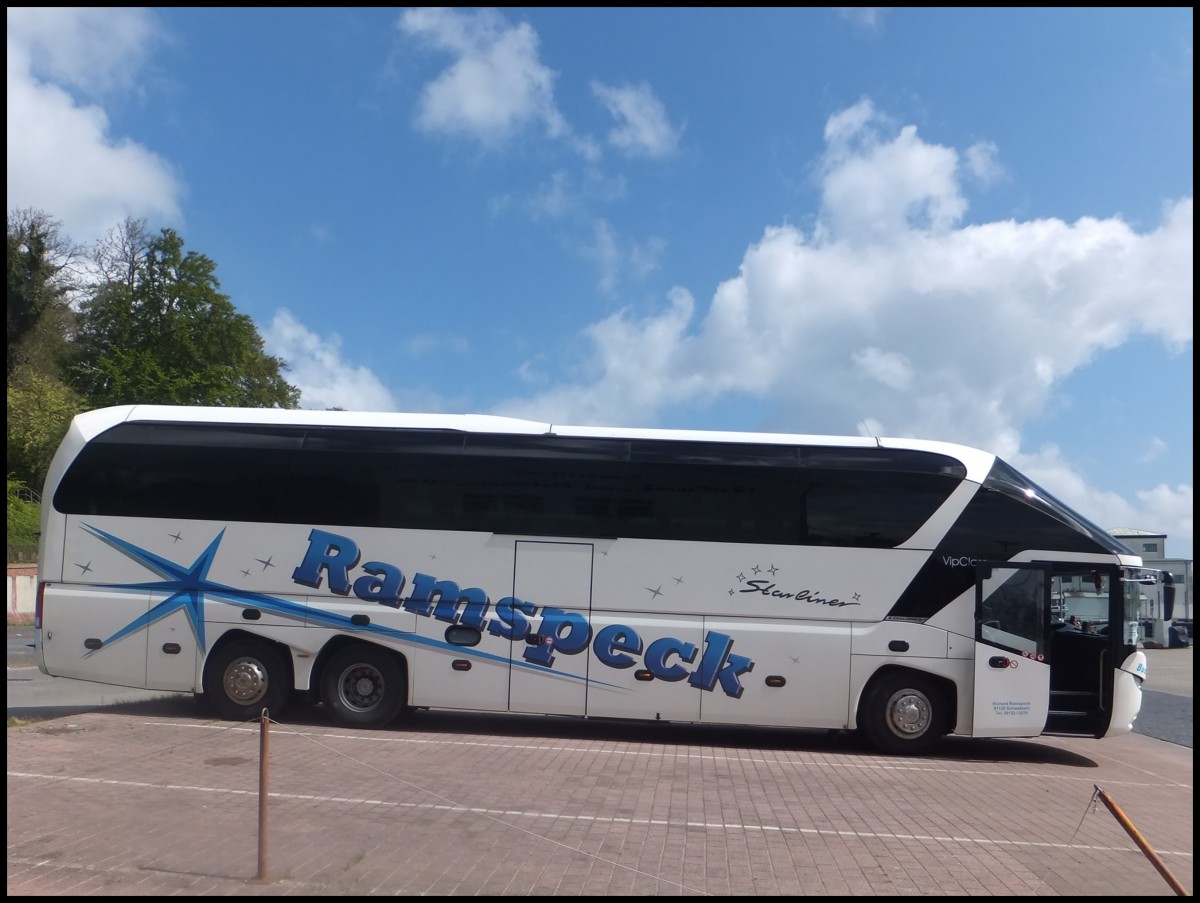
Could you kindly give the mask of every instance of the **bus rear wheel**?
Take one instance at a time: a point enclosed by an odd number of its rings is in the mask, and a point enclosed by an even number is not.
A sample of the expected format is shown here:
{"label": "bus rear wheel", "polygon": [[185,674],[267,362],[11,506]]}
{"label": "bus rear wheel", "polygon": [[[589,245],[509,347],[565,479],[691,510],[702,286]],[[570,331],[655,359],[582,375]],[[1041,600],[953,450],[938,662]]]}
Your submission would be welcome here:
{"label": "bus rear wheel", "polygon": [[243,639],[231,642],[217,649],[211,656],[205,669],[203,685],[206,697],[221,719],[243,721],[259,717],[266,708],[270,717],[276,717],[286,708],[291,696],[290,668],[283,654],[274,646],[254,640]]}
{"label": "bus rear wheel", "polygon": [[384,727],[396,718],[406,701],[406,690],[404,669],[397,656],[387,650],[369,644],[359,644],[346,647],[334,653],[323,669],[321,681],[321,699],[334,721],[342,726],[371,728]]}
{"label": "bus rear wheel", "polygon": [[892,673],[882,677],[872,684],[865,697],[859,721],[861,727],[869,740],[885,754],[914,755],[926,753],[935,746],[946,732],[948,721],[948,706],[945,695],[934,681],[922,675],[910,673]]}

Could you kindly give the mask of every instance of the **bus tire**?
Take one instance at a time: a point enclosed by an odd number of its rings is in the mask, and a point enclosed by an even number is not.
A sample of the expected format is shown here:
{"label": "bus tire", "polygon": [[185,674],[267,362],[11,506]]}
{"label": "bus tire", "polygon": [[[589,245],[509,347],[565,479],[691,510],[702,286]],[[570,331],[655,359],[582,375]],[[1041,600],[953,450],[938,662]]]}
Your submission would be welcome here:
{"label": "bus tire", "polygon": [[918,755],[930,751],[947,731],[949,712],[945,694],[935,682],[926,676],[910,672],[891,672],[874,681],[868,690],[860,714],[859,725],[874,747],[887,754],[902,755]]}
{"label": "bus tire", "polygon": [[203,684],[206,699],[223,720],[243,721],[260,717],[264,708],[273,719],[284,711],[291,698],[292,686],[290,668],[284,655],[276,646],[251,639],[238,639],[221,646],[211,655],[205,668]]}
{"label": "bus tire", "polygon": [[361,643],[342,648],[333,654],[322,670],[321,683],[321,699],[334,721],[341,726],[367,728],[385,727],[395,719],[406,702],[406,679],[402,663],[394,653],[377,646]]}

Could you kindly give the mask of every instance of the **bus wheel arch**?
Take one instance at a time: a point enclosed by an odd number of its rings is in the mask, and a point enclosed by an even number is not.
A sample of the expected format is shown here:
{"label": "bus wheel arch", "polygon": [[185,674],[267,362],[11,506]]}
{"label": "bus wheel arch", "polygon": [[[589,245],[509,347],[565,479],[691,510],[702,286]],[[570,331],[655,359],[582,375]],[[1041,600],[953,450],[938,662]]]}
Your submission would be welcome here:
{"label": "bus wheel arch", "polygon": [[318,687],[320,700],[336,723],[344,727],[381,728],[391,723],[406,708],[408,689],[408,672],[406,659],[401,654],[377,644],[353,641],[338,644],[323,651],[319,665]]}
{"label": "bus wheel arch", "polygon": [[263,638],[240,633],[231,633],[224,636],[208,654],[202,679],[204,694],[209,704],[223,720],[244,721],[259,717],[265,708],[271,718],[281,715],[291,701],[294,684],[291,658],[287,647]]}
{"label": "bus wheel arch", "polygon": [[957,699],[954,684],[942,677],[909,668],[890,666],[882,669],[873,676],[864,689],[858,705],[857,723],[860,730],[875,747],[884,753],[896,755],[919,755],[928,752],[954,728]]}

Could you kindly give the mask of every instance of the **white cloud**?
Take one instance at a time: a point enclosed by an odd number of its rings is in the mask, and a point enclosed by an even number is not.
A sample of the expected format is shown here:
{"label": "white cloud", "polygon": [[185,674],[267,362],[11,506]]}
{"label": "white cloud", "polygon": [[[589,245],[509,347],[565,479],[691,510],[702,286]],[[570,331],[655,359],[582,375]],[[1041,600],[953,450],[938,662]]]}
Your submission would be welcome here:
{"label": "white cloud", "polygon": [[1139,455],[1138,460],[1143,463],[1150,463],[1161,457],[1163,453],[1167,450],[1167,444],[1160,438],[1152,436],[1147,439],[1145,450]]}
{"label": "white cloud", "polygon": [[601,218],[594,223],[591,246],[587,250],[587,256],[594,260],[600,269],[600,288],[603,293],[610,294],[614,291],[617,281],[620,262],[620,253],[614,233],[610,224]]}
{"label": "white cloud", "polygon": [[589,165],[581,175],[573,175],[563,170],[558,170],[534,189],[522,208],[535,220],[546,218],[556,219],[573,214],[580,218],[586,217],[586,211],[596,204],[610,204],[626,197],[628,192],[625,178],[620,175],[612,175]]}
{"label": "white cloud", "polygon": [[403,341],[403,350],[408,356],[414,359],[430,356],[438,356],[444,363],[444,359],[447,354],[466,355],[470,349],[470,344],[464,336],[456,333],[439,335],[428,333],[422,333],[411,336]]}
{"label": "white cloud", "polygon": [[702,369],[697,369],[686,384],[679,376],[680,367],[676,357],[682,352],[684,333],[693,317],[694,301],[686,291],[677,288],[670,293],[670,307],[656,316],[638,321],[622,310],[588,328],[587,334],[597,351],[595,358],[585,366],[595,369],[583,375],[591,378],[575,385],[562,385],[530,399],[510,399],[495,407],[496,413],[555,422],[633,424],[650,424],[664,403],[681,402],[704,392],[709,375]]}
{"label": "white cloud", "polygon": [[[891,127],[865,100],[829,119],[820,222],[807,234],[790,225],[770,227],[744,254],[737,275],[718,286],[708,305],[697,304],[683,287],[671,291],[662,310],[642,317],[624,309],[586,328],[592,352],[568,381],[543,394],[507,401],[496,410],[550,421],[659,425],[671,410],[746,397],[775,428],[808,433],[869,433],[943,439],[986,448],[1014,460],[1020,455],[1023,424],[1044,411],[1053,390],[1073,371],[1138,334],[1153,336],[1174,349],[1187,348],[1192,338],[1192,198],[1167,204],[1160,227],[1140,234],[1119,218],[959,224],[967,203],[959,188],[957,151],[924,142],[912,127]],[[1062,464],[1051,469],[1055,491],[1066,485],[1081,510],[1112,514],[1107,525],[1162,523],[1190,536],[1190,487],[1160,488],[1134,503],[1090,490]]]}
{"label": "white cloud", "polygon": [[182,183],[170,165],[152,151],[128,138],[111,135],[109,119],[101,106],[80,102],[75,93],[93,95],[129,85],[138,75],[142,63],[160,36],[150,13],[142,10],[8,9],[7,184],[9,209],[30,207],[41,210],[62,223],[66,235],[79,242],[91,242],[128,217],[178,223]]}
{"label": "white cloud", "polygon": [[617,126],[610,131],[608,138],[610,144],[628,155],[661,158],[673,154],[677,149],[682,127],[676,127],[669,121],[664,106],[647,84],[610,86],[594,81],[591,85],[592,91],[617,121]]}
{"label": "white cloud", "polygon": [[600,274],[598,288],[604,295],[613,296],[622,280],[631,277],[639,280],[659,268],[661,259],[665,251],[665,243],[661,238],[652,237],[643,242],[622,239],[607,220],[600,218],[592,222],[590,239],[582,249],[581,254],[596,265]]}
{"label": "white cloud", "polygon": [[972,175],[981,183],[985,185],[990,185],[1001,180],[1006,174],[1004,167],[999,162],[999,155],[997,146],[992,142],[979,142],[968,147],[965,155],[968,168]]}
{"label": "white cloud", "polygon": [[11,77],[14,54],[21,58],[18,68],[42,80],[59,83],[84,93],[99,94],[135,87],[137,76],[157,43],[166,39],[148,10],[131,8],[11,8],[7,9],[7,36]]}
{"label": "white cloud", "polygon": [[[1193,515],[1193,486],[1181,484],[1173,487],[1161,483],[1151,489],[1139,491],[1137,495],[1140,505],[1133,523],[1150,524],[1167,534],[1167,554],[1178,555],[1174,549],[1185,543],[1188,550],[1186,557],[1190,557],[1194,534]],[[1173,540],[1178,544],[1173,547]]]}
{"label": "white cloud", "polygon": [[1127,499],[1115,492],[1099,490],[1089,484],[1062,456],[1057,446],[1048,446],[1034,453],[1012,455],[1009,460],[1036,483],[1050,491],[1059,499],[1078,511],[1087,512],[1089,518],[1105,530],[1149,526],[1168,535],[1168,553],[1173,555],[1172,547],[1191,549],[1193,540],[1193,486],[1183,484],[1172,487],[1162,484],[1136,493],[1136,500]]}
{"label": "white cloud", "polygon": [[917,135],[915,126],[905,126],[889,141],[881,131],[889,124],[877,114],[868,99],[831,118],[826,130],[827,149],[823,177],[823,214],[826,226],[843,241],[886,239],[903,233],[910,225],[944,232],[956,224],[966,212],[967,202],[960,192],[957,178],[958,154],[952,149],[925,143]]}
{"label": "white cloud", "polygon": [[534,219],[549,218],[558,218],[577,206],[577,200],[569,183],[569,177],[566,172],[559,171],[552,174],[549,180],[538,187],[526,205]]}
{"label": "white cloud", "polygon": [[633,273],[639,277],[643,277],[659,269],[666,250],[667,242],[660,237],[652,237],[643,242],[634,244],[630,252],[630,263]]}
{"label": "white cloud", "polygon": [[857,25],[872,31],[882,26],[882,14],[887,8],[857,7],[858,8],[835,7],[834,10],[843,18]]}
{"label": "white cloud", "polygon": [[451,65],[423,88],[418,111],[418,125],[427,131],[473,138],[490,147],[502,145],[521,129],[539,123],[549,137],[566,137],[570,132],[553,99],[554,73],[539,61],[537,33],[527,24],[510,25],[495,9],[466,13],[447,8],[415,8],[404,11],[398,23],[403,32],[455,57]]}
{"label": "white cloud", "polygon": [[898,390],[905,390],[911,386],[915,378],[914,369],[911,363],[903,353],[887,352],[875,347],[869,347],[852,353],[851,357],[854,363],[865,373],[887,387]]}
{"label": "white cloud", "polygon": [[263,333],[265,347],[269,354],[282,358],[290,367],[285,374],[287,381],[301,390],[301,407],[313,409],[342,408],[347,410],[378,411],[396,410],[396,403],[389,391],[369,369],[348,363],[344,358],[340,336],[319,337],[303,325],[286,309],[277,311],[269,326]]}

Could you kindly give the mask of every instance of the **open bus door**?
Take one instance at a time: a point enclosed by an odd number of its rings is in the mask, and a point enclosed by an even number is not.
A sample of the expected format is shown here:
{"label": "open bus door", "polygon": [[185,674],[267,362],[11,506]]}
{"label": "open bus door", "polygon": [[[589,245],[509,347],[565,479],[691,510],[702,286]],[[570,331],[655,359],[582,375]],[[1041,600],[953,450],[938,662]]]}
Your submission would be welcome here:
{"label": "open bus door", "polygon": [[981,563],[977,566],[976,585],[973,737],[1027,737],[1040,735],[1046,726],[1050,702],[1051,674],[1049,656],[1051,584],[1049,568],[1043,564]]}
{"label": "open bus door", "polygon": [[[1050,712],[1045,731],[1050,734],[1101,737],[1112,731],[1128,730],[1140,706],[1140,680],[1144,675],[1144,657],[1137,654],[1137,615],[1140,584],[1119,567],[1060,562],[1053,567],[1053,579],[1064,602],[1065,623],[1052,625],[1050,652],[1051,669]],[[1119,704],[1116,700],[1117,671],[1129,663],[1133,692],[1124,694]],[[1142,670],[1136,668],[1141,660]]]}

